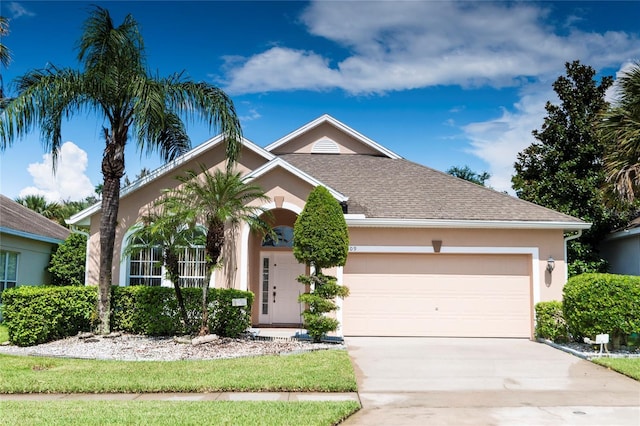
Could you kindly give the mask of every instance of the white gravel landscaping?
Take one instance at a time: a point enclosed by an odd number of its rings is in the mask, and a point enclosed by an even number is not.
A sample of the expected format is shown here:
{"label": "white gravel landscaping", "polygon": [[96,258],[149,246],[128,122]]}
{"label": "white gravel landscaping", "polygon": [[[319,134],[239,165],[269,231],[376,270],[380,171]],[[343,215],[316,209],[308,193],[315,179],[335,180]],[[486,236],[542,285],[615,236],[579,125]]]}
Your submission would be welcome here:
{"label": "white gravel landscaping", "polygon": [[200,344],[193,344],[190,338],[152,337],[117,333],[112,336],[96,336],[80,335],[43,344],[27,347],[8,345],[0,346],[0,354],[60,357],[90,359],[140,361],[204,360],[278,354],[282,355],[314,350],[335,349],[344,349],[345,345],[329,343],[316,343],[286,338],[254,338],[249,336],[235,339],[211,337]]}

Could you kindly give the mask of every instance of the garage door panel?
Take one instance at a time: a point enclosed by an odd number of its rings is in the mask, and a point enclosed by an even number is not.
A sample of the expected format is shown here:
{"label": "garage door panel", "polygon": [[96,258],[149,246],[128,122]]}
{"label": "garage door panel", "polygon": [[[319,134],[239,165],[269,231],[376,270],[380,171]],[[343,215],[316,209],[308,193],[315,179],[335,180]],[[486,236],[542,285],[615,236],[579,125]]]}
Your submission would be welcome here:
{"label": "garage door panel", "polygon": [[505,262],[505,255],[497,254],[464,255],[444,254],[392,254],[372,253],[368,254],[350,253],[343,272],[350,274],[382,274],[386,275],[405,274],[425,274],[458,275],[462,273],[468,273],[476,275],[495,275],[506,276],[511,275],[516,276],[527,275],[530,267],[530,257],[523,255],[509,255]]}
{"label": "garage door panel", "polygon": [[[400,273],[404,262],[395,263],[386,273],[345,273],[344,282],[350,289],[350,296],[345,299],[343,305],[343,326],[345,335],[418,336],[514,337],[529,337],[531,325],[530,279],[527,273],[528,264],[517,261],[526,256],[501,257],[502,262],[513,260],[520,265],[520,274],[508,275],[493,274],[489,275],[483,273],[462,275],[453,273],[433,274]],[[457,256],[451,264],[469,264],[478,261],[468,256]],[[429,255],[412,255],[407,264],[422,263]],[[361,264],[371,263],[373,259],[366,259]],[[357,258],[364,258],[368,255],[361,255]]]}

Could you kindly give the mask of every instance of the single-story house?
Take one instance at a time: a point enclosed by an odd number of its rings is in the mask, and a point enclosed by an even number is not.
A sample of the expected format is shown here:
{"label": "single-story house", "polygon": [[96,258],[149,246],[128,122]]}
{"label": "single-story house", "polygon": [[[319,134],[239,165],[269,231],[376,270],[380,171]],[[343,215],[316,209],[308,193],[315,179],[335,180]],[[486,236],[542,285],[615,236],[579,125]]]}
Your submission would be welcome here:
{"label": "single-story house", "polygon": [[0,195],[0,291],[19,285],[33,285],[50,284],[51,278],[47,270],[53,250],[66,239],[70,231],[66,228],[23,206],[4,195]]}
{"label": "single-story house", "polygon": [[[560,300],[566,279],[566,239],[591,226],[581,220],[457,178],[410,161],[326,114],[263,148],[245,139],[238,167],[245,177],[263,188],[272,201],[261,206],[270,211],[280,239],[263,239],[245,227],[236,234],[235,249],[227,250],[225,267],[211,279],[212,285],[249,290],[256,295],[251,318],[256,327],[300,324],[299,294],[304,288],[294,279],[305,270],[292,256],[291,243],[292,227],[311,189],[319,185],[325,186],[342,205],[350,235],[350,251],[346,265],[331,271],[351,291],[336,314],[342,326],[338,333],[356,336],[416,336],[533,337],[534,306],[538,301]],[[125,286],[135,284],[168,285],[152,251],[132,259],[121,255],[130,231],[164,190],[177,185],[176,176],[188,170],[200,170],[200,163],[211,169],[224,167],[224,140],[218,135],[122,190],[115,248],[114,283]],[[70,224],[86,227],[90,233],[88,271],[89,284],[98,282],[100,204],[71,217]],[[183,285],[203,281],[201,248],[189,248],[183,253]]]}
{"label": "single-story house", "polygon": [[627,226],[608,235],[600,245],[600,255],[609,262],[609,272],[614,274],[635,275],[640,275],[640,216],[631,221]]}

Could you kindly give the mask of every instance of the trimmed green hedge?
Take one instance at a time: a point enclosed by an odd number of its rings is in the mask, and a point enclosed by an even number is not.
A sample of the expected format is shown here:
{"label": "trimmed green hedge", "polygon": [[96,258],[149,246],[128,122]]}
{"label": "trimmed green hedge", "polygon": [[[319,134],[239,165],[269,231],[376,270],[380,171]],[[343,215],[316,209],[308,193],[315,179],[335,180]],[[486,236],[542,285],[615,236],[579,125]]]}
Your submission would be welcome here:
{"label": "trimmed green hedge", "polygon": [[[4,322],[7,327],[11,343],[21,346],[29,346],[63,338],[92,329],[92,323],[96,318],[97,287],[92,286],[84,287],[75,286],[59,287],[28,287],[24,286],[6,290],[2,293]],[[177,302],[173,288],[140,286],[124,287],[113,286],[112,291],[112,305],[111,322],[113,330],[136,334],[163,336],[191,333],[197,330],[201,313],[201,304],[202,290],[197,288],[183,288],[183,295],[188,313],[189,323],[186,330],[181,323]],[[236,337],[250,327],[253,293],[231,289],[211,289],[209,293],[210,315],[210,329],[212,333],[227,337]],[[247,307],[231,306],[233,298],[247,298]]]}
{"label": "trimmed green hedge", "polygon": [[568,333],[566,321],[564,319],[563,315],[562,302],[558,301],[546,301],[537,303],[535,306],[536,321],[535,334],[537,338],[549,339],[555,342],[566,342],[568,339]]}
{"label": "trimmed green hedge", "polygon": [[621,343],[632,333],[640,331],[640,277],[634,276],[595,273],[593,274],[584,274],[570,278],[564,287],[563,309],[564,317],[567,322],[570,334],[577,339],[588,337],[592,339],[598,334],[605,333],[610,334],[614,346]]}
{"label": "trimmed green hedge", "polygon": [[55,287],[21,286],[3,291],[2,296],[3,323],[7,326],[10,342],[22,346],[29,346],[63,338],[90,329],[90,321],[96,306],[97,291],[95,287],[81,287],[77,286]]}

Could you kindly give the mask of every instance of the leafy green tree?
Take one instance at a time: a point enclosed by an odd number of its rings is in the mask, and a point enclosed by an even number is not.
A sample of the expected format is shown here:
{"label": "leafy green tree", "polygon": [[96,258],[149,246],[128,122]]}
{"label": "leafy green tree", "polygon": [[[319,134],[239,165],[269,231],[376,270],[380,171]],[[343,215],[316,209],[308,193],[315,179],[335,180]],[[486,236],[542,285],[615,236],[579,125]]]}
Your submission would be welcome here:
{"label": "leafy green tree", "polygon": [[179,266],[180,252],[186,248],[205,244],[204,235],[193,223],[189,223],[180,215],[176,212],[164,210],[159,210],[143,217],[141,223],[137,224],[130,236],[129,242],[124,251],[123,256],[131,256],[153,247],[159,247],[162,251],[162,262],[166,269],[167,277],[173,284],[181,316],[181,322],[186,331],[189,327],[189,320],[184,300],[180,286],[180,270]]}
{"label": "leafy green tree", "polygon": [[445,171],[446,173],[451,175],[477,184],[482,186],[486,186],[486,181],[490,179],[491,175],[487,172],[478,173],[472,170],[469,166],[466,165],[461,167],[459,166],[453,166]]}
{"label": "leafy green tree", "polygon": [[538,140],[519,154],[515,166],[516,173],[512,178],[513,188],[519,198],[580,218],[593,224],[590,230],[586,231],[580,241],[571,241],[568,246],[569,268],[570,275],[586,272],[606,271],[607,263],[598,255],[597,245],[606,234],[621,224],[626,212],[624,207],[611,207],[606,204],[606,196],[602,188],[605,182],[605,173],[603,167],[603,153],[605,147],[596,130],[595,124],[599,114],[607,105],[605,93],[612,83],[612,77],[604,77],[598,82],[595,78],[595,71],[590,67],[576,61],[566,64],[566,76],[560,76],[552,85],[560,101],[558,105],[547,102],[545,109],[547,113],[541,130],[534,130],[533,135]]}
{"label": "leafy green tree", "polygon": [[602,118],[599,122],[602,135],[607,145],[607,154],[605,158],[605,168],[607,175],[607,180],[612,186],[613,191],[624,201],[633,202],[637,199],[638,190],[640,186],[640,63],[636,63],[616,81],[618,97],[612,106],[603,113]]}
{"label": "leafy green tree", "polygon": [[336,319],[324,315],[338,309],[334,301],[337,296],[343,298],[349,295],[348,287],[338,285],[336,277],[324,275],[321,269],[345,265],[348,253],[349,241],[348,230],[341,206],[325,187],[319,186],[311,191],[302,212],[298,217],[294,226],[294,235],[293,254],[298,261],[307,265],[311,271],[311,275],[302,275],[297,280],[311,289],[308,293],[300,295],[299,301],[305,303],[308,307],[303,313],[304,326],[314,341],[319,341],[328,332],[336,330],[339,324]]}
{"label": "leafy green tree", "polygon": [[164,78],[155,77],[148,71],[142,37],[137,22],[128,14],[121,25],[116,27],[107,9],[96,7],[85,22],[83,34],[80,39],[78,59],[84,66],[83,71],[53,67],[29,72],[17,80],[18,95],[10,101],[3,113],[0,123],[0,149],[6,149],[14,140],[39,126],[44,147],[51,152],[55,163],[61,143],[61,127],[63,119],[92,111],[104,117],[107,124],[103,129],[105,144],[102,162],[103,187],[100,226],[100,252],[98,312],[100,333],[108,333],[110,329],[110,289],[112,282],[113,251],[119,204],[120,182],[125,172],[125,147],[130,136],[134,138],[140,150],[149,153],[158,150],[164,160],[170,160],[189,150],[190,142],[181,116],[192,120],[199,113],[209,126],[221,128],[226,141],[227,168],[232,168],[239,154],[241,146],[241,127],[231,99],[221,90],[207,83],[190,81],[177,74]]}
{"label": "leafy green tree", "polygon": [[[187,171],[184,175],[177,178],[182,184],[176,189],[167,192],[167,197],[162,203],[169,211],[173,211],[187,223],[199,223],[205,225],[206,231],[205,251],[206,255],[207,276],[210,277],[214,270],[219,264],[227,236],[226,232],[234,229],[242,223],[248,224],[251,229],[265,232],[270,229],[268,224],[259,217],[267,210],[251,205],[253,201],[269,202],[269,198],[259,186],[244,181],[239,173],[217,170],[211,172],[201,165],[201,172]],[[209,333],[208,320],[209,314],[207,301],[210,281],[206,280],[203,284],[202,319],[199,334],[204,335]]]}
{"label": "leafy green tree", "polygon": [[52,280],[52,285],[62,286],[69,285],[76,285],[80,286],[85,284],[85,269],[86,259],[87,237],[79,233],[71,233],[52,255],[48,270],[51,274]]}

